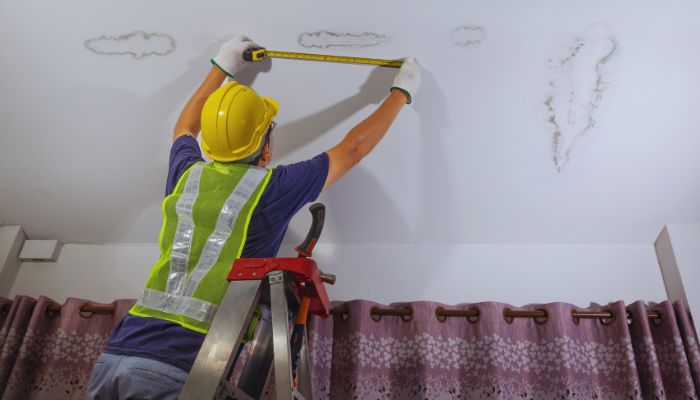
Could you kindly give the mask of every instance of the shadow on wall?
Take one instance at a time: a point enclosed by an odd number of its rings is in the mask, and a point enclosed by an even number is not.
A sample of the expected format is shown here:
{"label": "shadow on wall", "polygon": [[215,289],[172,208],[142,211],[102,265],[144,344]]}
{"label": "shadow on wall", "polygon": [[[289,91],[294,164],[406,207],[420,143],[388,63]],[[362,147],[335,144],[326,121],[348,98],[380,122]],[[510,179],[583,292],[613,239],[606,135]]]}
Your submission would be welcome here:
{"label": "shadow on wall", "polygon": [[356,94],[330,106],[308,117],[282,125],[276,128],[275,140],[273,151],[276,159],[290,154],[331,130],[343,121],[364,107],[369,104],[379,104],[386,96],[396,71],[392,69],[378,67],[372,70],[367,80],[360,88]]}
{"label": "shadow on wall", "polygon": [[[323,203],[327,206],[325,227],[320,243],[374,243],[385,242],[387,237],[401,236],[400,242],[410,242],[411,231],[397,210],[394,198],[388,194],[381,185],[367,169],[361,165],[353,169],[329,190]],[[303,241],[308,231],[308,224],[292,224],[289,229],[283,241],[283,248],[297,245]],[[308,207],[304,207],[299,213],[308,214]]]}
{"label": "shadow on wall", "polygon": [[[455,245],[456,238],[459,236],[456,231],[455,220],[452,215],[456,207],[465,206],[456,204],[452,185],[460,183],[451,178],[459,166],[449,165],[444,142],[444,136],[449,126],[445,96],[431,72],[423,68],[422,73],[422,82],[414,104],[419,120],[422,149],[422,153],[418,162],[422,163],[419,192],[421,197],[415,240],[420,243],[446,243],[437,251],[433,251],[429,254],[420,254],[420,258],[425,261],[424,265],[430,273],[424,274],[422,289],[431,287],[439,275],[439,270],[446,267],[446,261]],[[436,246],[421,246],[422,251],[429,251]],[[421,293],[421,289],[414,292]]]}
{"label": "shadow on wall", "polygon": [[[91,149],[72,162],[83,165],[100,165],[101,159],[98,149],[108,149],[109,153],[124,154],[123,161],[143,164],[139,176],[127,176],[117,165],[102,167],[105,178],[98,187],[67,191],[61,195],[66,197],[77,196],[72,200],[82,204],[79,216],[59,216],[66,219],[59,225],[68,224],[75,218],[86,218],[99,219],[100,224],[91,224],[101,231],[91,231],[100,238],[108,237],[110,241],[121,241],[131,230],[148,207],[159,207],[164,195],[166,172],[158,160],[168,156],[173,126],[165,122],[182,102],[190,96],[202,81],[211,67],[210,57],[218,51],[221,40],[210,45],[190,61],[186,72],[150,96],[144,97],[128,92],[112,88],[90,86],[71,87],[71,97],[96,100],[85,104],[87,107],[80,110],[80,114],[90,115],[90,119],[99,122],[100,130],[75,129],[75,120],[80,116],[67,116],[62,123],[66,125],[61,131],[79,131],[85,149]],[[270,70],[271,66],[269,60],[238,75],[239,81],[248,85],[253,83],[258,73]],[[79,182],[94,181],[95,170],[87,168],[76,168],[75,179]],[[145,191],[133,190],[133,180],[146,183],[151,189]],[[90,236],[70,238],[73,242],[96,242]],[[106,212],[103,205],[108,203],[114,205]],[[106,201],[117,197],[125,201]],[[86,189],[93,191],[85,196]]]}
{"label": "shadow on wall", "polygon": [[328,211],[327,218],[329,225],[335,227],[333,236],[328,238],[328,242],[341,243],[357,242],[368,243],[386,242],[388,237],[400,242],[411,242],[412,229],[402,217],[395,206],[396,200],[367,169],[361,165],[354,168],[345,176],[327,193],[328,203]]}
{"label": "shadow on wall", "polygon": [[421,86],[415,100],[414,105],[419,119],[422,153],[419,160],[413,161],[421,163],[421,176],[419,181],[421,198],[415,241],[420,242],[444,242],[453,243],[458,236],[454,224],[454,218],[450,218],[450,213],[458,206],[455,202],[452,188],[452,184],[460,184],[451,179],[459,165],[451,165],[448,160],[443,139],[449,125],[445,97],[436,80],[429,70],[423,69]]}
{"label": "shadow on wall", "polygon": [[[343,243],[373,243],[390,241],[399,243],[424,242],[442,242],[453,243],[457,235],[450,214],[455,208],[451,177],[453,173],[442,140],[448,126],[445,97],[432,74],[423,69],[423,82],[412,106],[406,107],[404,113],[413,107],[418,115],[419,127],[418,132],[423,151],[419,159],[405,161],[421,163],[420,175],[416,177],[396,177],[404,180],[405,185],[418,185],[420,210],[414,221],[407,221],[403,219],[396,206],[397,199],[388,192],[362,164],[352,170],[327,193],[328,225],[334,227],[324,242]],[[275,151],[286,155],[322,135],[361,108],[371,103],[378,104],[386,95],[386,90],[396,72],[385,68],[376,68],[362,87],[361,92],[312,116],[278,128],[287,131],[277,136]],[[296,243],[302,240],[307,231],[289,230],[285,243]],[[433,267],[440,267],[445,259],[439,255],[432,255]]]}
{"label": "shadow on wall", "polygon": [[254,65],[248,67],[240,72],[236,74],[235,81],[236,81],[247,86],[252,86],[255,80],[259,73],[264,72],[269,72],[272,67],[272,63],[270,58],[266,58],[261,61],[256,62]]}
{"label": "shadow on wall", "polygon": [[[357,241],[358,237],[371,241],[383,240],[387,237],[395,236],[395,231],[405,235],[409,232],[408,227],[395,208],[394,202],[377,180],[360,165],[352,170],[328,191],[327,199],[329,226],[338,227],[330,232],[330,236],[324,237],[325,241]],[[339,124],[369,104],[379,104],[387,95],[396,70],[378,67],[372,70],[367,79],[356,94],[330,106],[310,116],[278,127],[273,148],[276,158],[290,154],[330,131]],[[302,241],[306,232],[291,228],[285,238],[285,243],[297,243]],[[376,223],[383,221],[392,221],[391,225],[372,226],[365,224],[369,221]],[[356,212],[364,212],[363,216],[356,215]],[[404,240],[410,240],[410,236],[406,236]]]}

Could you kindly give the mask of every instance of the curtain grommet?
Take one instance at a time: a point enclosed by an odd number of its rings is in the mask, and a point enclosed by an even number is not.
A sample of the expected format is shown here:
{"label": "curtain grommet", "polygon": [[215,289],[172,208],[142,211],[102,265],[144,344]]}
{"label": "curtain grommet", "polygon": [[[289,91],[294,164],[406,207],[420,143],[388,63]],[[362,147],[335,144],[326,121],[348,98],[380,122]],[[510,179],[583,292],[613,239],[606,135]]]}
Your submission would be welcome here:
{"label": "curtain grommet", "polygon": [[575,315],[576,311],[577,311],[576,309],[572,309],[571,312],[572,321],[574,324],[575,325],[579,325],[581,319],[576,316]]}
{"label": "curtain grommet", "polygon": [[605,326],[607,326],[611,325],[615,322],[616,318],[616,313],[612,310],[608,309],[604,309],[604,311],[608,312],[612,315],[608,318],[604,317],[599,318],[600,323]]}
{"label": "curtain grommet", "polygon": [[331,309],[331,314],[337,316],[339,316],[342,321],[347,321],[349,318],[350,311],[346,304],[343,303]]}
{"label": "curtain grommet", "polygon": [[413,308],[409,305],[393,308],[386,308],[386,309],[376,306],[371,307],[370,312],[370,316],[373,321],[377,322],[381,321],[382,317],[386,315],[391,316],[396,316],[400,317],[403,322],[408,322],[412,320],[414,313]]}
{"label": "curtain grommet", "polygon": [[410,322],[412,319],[414,315],[414,311],[412,307],[410,305],[405,307],[406,308],[410,311],[410,314],[406,315],[401,315],[400,317],[403,322]]}
{"label": "curtain grommet", "polygon": [[44,316],[49,319],[52,319],[59,315],[60,315],[60,308],[58,311],[54,310],[51,309],[51,306],[55,304],[51,303],[47,305],[44,310]]}
{"label": "curtain grommet", "polygon": [[506,315],[511,311],[510,309],[506,307],[506,308],[503,309],[503,317],[507,324],[512,324],[514,320],[514,317]]}
{"label": "curtain grommet", "polygon": [[543,309],[537,309],[537,311],[541,311],[545,314],[544,315],[543,317],[533,317],[533,321],[537,324],[539,325],[543,325],[548,322],[548,314],[547,310]]}
{"label": "curtain grommet", "polygon": [[446,322],[448,317],[445,315],[441,315],[442,311],[443,313],[445,309],[442,307],[440,306],[435,309],[435,315],[437,320],[441,323],[442,323]]}
{"label": "curtain grommet", "polygon": [[92,317],[94,314],[94,312],[90,311],[84,311],[85,305],[81,306],[78,312],[79,316],[84,319],[88,319]]}
{"label": "curtain grommet", "polygon": [[653,318],[651,318],[652,325],[657,327],[661,325],[663,321],[662,320],[663,315],[662,314],[659,310],[655,309],[653,309],[651,310],[657,314],[657,316]]}
{"label": "curtain grommet", "polygon": [[476,323],[479,321],[480,317],[480,312],[478,308],[474,307],[470,307],[469,310],[475,310],[476,314],[475,316],[467,316],[466,318],[469,323]]}
{"label": "curtain grommet", "polygon": [[437,320],[442,323],[446,322],[448,318],[453,317],[464,317],[470,323],[475,323],[479,321],[480,315],[480,310],[476,307],[469,307],[468,309],[448,310],[441,306],[435,308],[435,315]]}
{"label": "curtain grommet", "polygon": [[382,314],[378,313],[378,307],[374,306],[370,309],[370,317],[373,321],[377,322],[381,321],[382,317]]}

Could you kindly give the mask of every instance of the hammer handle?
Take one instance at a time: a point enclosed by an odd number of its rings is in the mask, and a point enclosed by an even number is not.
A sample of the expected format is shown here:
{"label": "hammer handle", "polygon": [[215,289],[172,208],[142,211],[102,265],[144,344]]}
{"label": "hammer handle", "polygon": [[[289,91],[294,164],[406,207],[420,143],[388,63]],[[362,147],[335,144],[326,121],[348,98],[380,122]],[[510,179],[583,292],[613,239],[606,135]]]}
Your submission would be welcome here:
{"label": "hammer handle", "polygon": [[314,203],[309,209],[312,215],[312,224],[308,233],[304,241],[299,245],[295,249],[299,255],[299,257],[310,257],[323,229],[325,218],[325,206],[320,203]]}

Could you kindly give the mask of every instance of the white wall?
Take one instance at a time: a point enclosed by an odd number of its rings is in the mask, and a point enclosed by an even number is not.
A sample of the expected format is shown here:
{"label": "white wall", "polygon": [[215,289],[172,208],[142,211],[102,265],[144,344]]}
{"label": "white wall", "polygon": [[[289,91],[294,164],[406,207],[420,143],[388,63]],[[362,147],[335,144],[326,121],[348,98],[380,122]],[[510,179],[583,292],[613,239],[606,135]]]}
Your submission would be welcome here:
{"label": "white wall", "polygon": [[18,274],[21,263],[18,258],[23,243],[25,239],[25,234],[21,226],[0,226],[0,296],[5,296],[9,293]]}
{"label": "white wall", "polygon": [[494,300],[520,305],[535,302],[564,301],[584,305],[594,302],[604,303],[615,300],[664,300],[665,293],[652,245],[504,245],[470,244],[447,245],[443,244],[357,244],[353,245],[317,245],[315,258],[323,270],[338,275],[338,284],[330,289],[332,298],[346,300],[362,298],[385,302],[413,300],[431,300],[452,303]]}
{"label": "white wall", "polygon": [[[667,298],[652,245],[578,245],[398,244],[319,244],[315,250],[315,258],[322,270],[338,275],[337,284],[329,288],[331,298],[337,300],[368,299],[386,303],[411,300],[430,300],[453,303],[494,300],[520,305],[537,302],[564,301],[584,306],[591,302],[604,303],[616,300],[632,301],[639,299],[658,301]],[[60,302],[67,296],[82,297],[105,302],[118,298],[133,298],[138,296],[151,266],[158,257],[157,245],[68,245],[64,247],[58,263],[24,263],[11,294],[47,295]],[[291,245],[285,245],[281,255],[292,256]]]}
{"label": "white wall", "polygon": [[667,224],[655,244],[664,281],[668,295],[670,300],[682,300],[696,315],[696,330],[700,331],[700,319],[697,318],[697,314],[700,310],[700,222],[694,223],[677,223]]}
{"label": "white wall", "polygon": [[[385,58],[416,56],[424,67],[423,83],[412,105],[406,107],[378,148],[320,199],[328,206],[327,227],[317,253],[323,267],[340,275],[332,294],[337,299],[368,298],[386,302],[422,298],[454,302],[492,299],[519,303],[564,300],[582,304],[622,299],[660,300],[665,297],[651,242],[667,221],[692,221],[700,219],[700,134],[700,112],[699,2],[695,0],[660,1],[552,0],[457,1],[395,0],[237,2],[213,0],[206,4],[152,0],[44,2],[0,0],[0,27],[0,47],[7,62],[0,63],[0,92],[12,97],[0,110],[0,120],[9,134],[0,135],[0,222],[22,224],[30,238],[62,239],[65,243],[148,243],[158,236],[171,130],[180,110],[212,65],[208,62],[228,34],[245,33],[270,49]],[[351,65],[275,60],[240,73],[237,78],[281,102],[273,150],[275,162],[288,163],[309,158],[333,146],[386,95],[396,70]],[[107,301],[117,297],[135,297],[157,255],[156,245],[68,245],[56,264],[24,263],[12,293],[47,294],[59,299],[71,295]],[[303,40],[325,31],[334,32],[342,43],[313,49]],[[302,216],[291,224],[288,241],[296,243],[309,226]],[[382,37],[377,45],[367,46],[366,37]],[[146,41],[143,33],[160,38]]]}
{"label": "white wall", "polygon": [[[151,242],[157,238],[171,131],[183,104],[203,79],[224,36],[243,32],[270,49],[385,58],[416,56],[424,67],[423,82],[413,104],[402,111],[391,131],[374,152],[324,197],[330,211],[326,242],[563,243],[652,243],[664,222],[700,220],[700,136],[697,131],[700,124],[700,52],[698,48],[700,4],[697,0],[654,1],[648,0],[531,0],[471,1],[457,0],[249,1],[211,0],[206,3],[164,0],[136,1],[44,1],[0,0],[0,46],[4,62],[0,63],[0,93],[9,97],[0,109],[4,132],[0,137],[0,222],[21,224],[31,238],[61,239],[65,243]],[[273,151],[276,163],[297,162],[330,148],[375,107],[391,86],[395,70],[352,65],[276,60],[238,75],[261,93],[281,101]],[[303,39],[325,30],[338,34],[337,45],[310,49]],[[373,47],[355,36],[364,32],[388,37]],[[471,44],[465,43],[466,26],[481,27]],[[164,40],[145,41],[137,31],[160,35]],[[105,36],[102,51],[85,42]],[[127,53],[152,50],[158,55],[135,57]],[[293,226],[291,230],[304,234],[307,226]]]}
{"label": "white wall", "polygon": [[10,295],[22,294],[34,296],[44,295],[61,302],[67,297],[78,297],[107,303],[118,298],[136,298],[140,293],[151,266],[160,254],[156,244],[135,244],[95,245],[65,244],[56,263],[23,262]]}

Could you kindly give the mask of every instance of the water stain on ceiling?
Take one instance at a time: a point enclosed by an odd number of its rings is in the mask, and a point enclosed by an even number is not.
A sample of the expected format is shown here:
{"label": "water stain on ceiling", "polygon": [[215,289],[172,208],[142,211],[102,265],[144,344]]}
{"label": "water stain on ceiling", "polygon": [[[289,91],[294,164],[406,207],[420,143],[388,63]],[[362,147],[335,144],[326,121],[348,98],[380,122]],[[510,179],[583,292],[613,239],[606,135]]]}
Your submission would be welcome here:
{"label": "water stain on ceiling", "polygon": [[484,37],[485,31],[484,27],[473,25],[463,25],[452,30],[450,36],[452,43],[458,46],[462,47],[466,47],[482,43]]}
{"label": "water stain on ceiling", "polygon": [[561,58],[550,60],[550,70],[552,74],[549,83],[551,92],[544,102],[548,114],[547,119],[552,137],[552,157],[556,171],[561,172],[569,162],[573,150],[581,137],[591,132],[595,125],[594,113],[600,105],[607,84],[606,75],[606,66],[617,49],[617,43],[612,36],[612,29],[606,25],[597,24],[585,30],[579,37],[574,38],[572,46],[567,55]]}
{"label": "water stain on ceiling", "polygon": [[390,38],[385,35],[373,32],[351,33],[336,32],[325,30],[311,32],[306,32],[299,35],[298,40],[299,45],[306,48],[313,48],[326,49],[334,47],[341,48],[363,48],[377,46],[390,42]]}
{"label": "water stain on ceiling", "polygon": [[105,55],[115,55],[130,56],[135,59],[140,59],[150,56],[164,56],[173,52],[176,48],[176,43],[173,37],[164,33],[150,33],[139,30],[116,36],[109,36],[105,35],[95,38],[86,39],[83,46],[88,50],[96,54]]}

